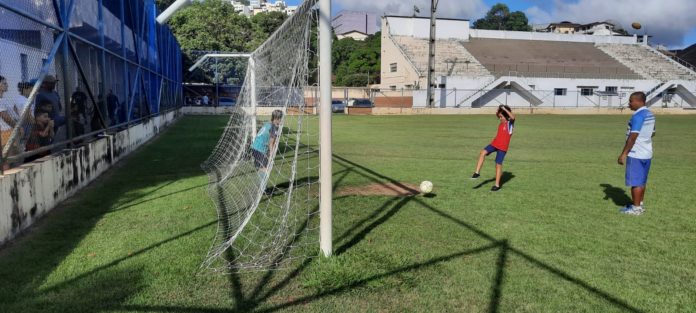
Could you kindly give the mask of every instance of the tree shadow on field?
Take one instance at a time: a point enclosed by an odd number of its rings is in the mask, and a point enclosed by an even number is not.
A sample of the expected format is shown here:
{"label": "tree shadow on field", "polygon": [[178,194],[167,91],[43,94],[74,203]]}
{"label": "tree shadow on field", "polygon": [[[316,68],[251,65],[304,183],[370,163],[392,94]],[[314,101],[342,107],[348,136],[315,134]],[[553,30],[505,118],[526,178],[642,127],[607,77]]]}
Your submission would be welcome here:
{"label": "tree shadow on field", "polygon": [[[336,250],[337,254],[348,253],[352,247],[363,241],[369,233],[386,222],[407,204],[415,204],[445,221],[458,226],[464,231],[470,232],[486,242],[480,246],[389,269],[384,272],[362,277],[356,277],[337,286],[329,287],[312,293],[308,292],[298,295],[293,292],[293,296],[287,298],[278,296],[280,292],[295,288],[293,283],[311,265],[315,263],[313,259],[306,259],[289,272],[284,272],[271,269],[264,273],[262,277],[243,279],[247,283],[245,289],[242,278],[233,272],[230,276],[231,294],[236,306],[228,308],[182,307],[162,305],[122,305],[119,309],[158,312],[205,312],[212,313],[231,312],[275,312],[293,308],[300,310],[313,301],[329,297],[335,297],[369,285],[372,281],[379,281],[389,277],[416,272],[461,258],[491,251],[496,251],[495,273],[490,286],[487,312],[500,312],[505,289],[505,282],[511,279],[507,273],[510,268],[509,259],[513,257],[558,279],[604,301],[618,310],[630,312],[644,312],[638,308],[615,296],[594,286],[587,282],[514,246],[506,239],[497,238],[474,225],[456,216],[450,212],[434,207],[422,197],[415,196],[406,198],[392,197],[368,216],[356,221],[333,240],[335,244],[343,243]],[[334,161],[348,169],[345,170],[378,183],[399,181],[339,156],[334,155]],[[301,236],[301,230],[295,236]]]}
{"label": "tree shadow on field", "polygon": [[620,206],[624,206],[631,203],[632,200],[623,188],[616,187],[610,184],[604,183],[599,186],[603,188],[603,191],[605,194],[604,200],[611,200],[615,205]]}
{"label": "tree shadow on field", "polygon": [[[501,176],[501,187],[511,180],[516,176],[510,172],[506,171],[504,171]],[[483,181],[474,187],[472,188],[474,189],[478,189],[486,185],[487,184],[495,182],[495,178],[491,178],[484,181]]]}

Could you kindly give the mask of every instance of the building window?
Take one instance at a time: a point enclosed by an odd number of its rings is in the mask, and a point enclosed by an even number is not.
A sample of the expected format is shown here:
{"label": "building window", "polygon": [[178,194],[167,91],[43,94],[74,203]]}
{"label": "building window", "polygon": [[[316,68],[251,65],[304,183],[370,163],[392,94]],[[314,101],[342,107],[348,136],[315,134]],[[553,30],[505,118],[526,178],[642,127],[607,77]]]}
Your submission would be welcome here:
{"label": "building window", "polygon": [[616,86],[606,86],[605,88],[605,92],[610,93],[617,93],[618,91],[618,87]]}
{"label": "building window", "polygon": [[567,92],[567,89],[565,88],[555,88],[554,91],[554,95],[557,96],[566,96]]}
{"label": "building window", "polygon": [[390,66],[390,72],[397,72],[397,63],[391,63]]}
{"label": "building window", "polygon": [[391,91],[396,91],[397,86],[393,85],[388,87],[390,88]]}
{"label": "building window", "polygon": [[28,81],[28,56],[25,54],[20,54],[21,75],[21,77],[22,82],[24,82]]}
{"label": "building window", "polygon": [[581,88],[581,95],[584,96],[592,96],[594,93],[594,88]]}

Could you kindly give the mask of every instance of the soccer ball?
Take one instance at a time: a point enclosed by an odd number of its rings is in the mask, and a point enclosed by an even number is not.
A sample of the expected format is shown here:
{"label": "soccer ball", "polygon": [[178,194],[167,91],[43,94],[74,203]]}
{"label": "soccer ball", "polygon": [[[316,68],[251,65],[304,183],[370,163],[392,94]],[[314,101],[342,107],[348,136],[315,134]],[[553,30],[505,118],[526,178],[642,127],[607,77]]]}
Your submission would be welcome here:
{"label": "soccer ball", "polygon": [[420,190],[421,192],[426,194],[432,192],[433,188],[433,183],[429,181],[422,181],[420,185]]}

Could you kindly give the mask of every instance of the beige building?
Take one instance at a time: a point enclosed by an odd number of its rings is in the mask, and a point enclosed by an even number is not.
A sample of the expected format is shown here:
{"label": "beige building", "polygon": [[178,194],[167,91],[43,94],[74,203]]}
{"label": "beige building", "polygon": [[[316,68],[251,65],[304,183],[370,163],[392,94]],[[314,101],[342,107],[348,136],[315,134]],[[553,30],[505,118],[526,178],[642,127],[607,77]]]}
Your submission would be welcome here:
{"label": "beige building", "polygon": [[[392,39],[388,31],[381,31],[381,81],[382,89],[388,89],[407,88],[420,89],[420,86],[426,86],[426,77],[419,72],[408,59],[402,50]],[[382,18],[382,30],[388,30],[386,27],[386,19]]]}
{"label": "beige building", "polygon": [[[427,85],[429,18],[386,16],[382,18],[381,47],[381,89],[385,90],[412,89],[425,89]],[[470,77],[491,76],[488,71],[463,47],[463,43],[468,40],[469,28],[469,21],[456,19],[437,19],[437,40],[435,44],[435,66],[433,70],[433,79],[438,81],[438,85],[447,84],[445,76]]]}

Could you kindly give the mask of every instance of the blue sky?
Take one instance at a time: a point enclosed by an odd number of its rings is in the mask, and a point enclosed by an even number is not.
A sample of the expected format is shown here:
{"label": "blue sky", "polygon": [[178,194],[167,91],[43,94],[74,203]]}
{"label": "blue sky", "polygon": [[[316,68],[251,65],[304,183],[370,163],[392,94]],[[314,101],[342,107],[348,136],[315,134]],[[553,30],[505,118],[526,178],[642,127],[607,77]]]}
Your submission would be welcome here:
{"label": "blue sky", "polygon": [[[642,35],[645,30],[653,37],[653,43],[661,44],[671,48],[681,48],[696,43],[696,20],[693,16],[696,11],[696,0],[440,0],[440,7],[447,8],[441,12],[448,17],[464,18],[474,20],[482,17],[489,8],[496,3],[501,2],[507,4],[512,11],[522,11],[526,13],[532,23],[544,23],[568,20],[575,22],[584,23],[611,19],[628,28],[632,22],[640,22],[645,28],[637,32]],[[391,14],[405,14],[411,11],[414,4],[419,6],[426,15],[430,0],[332,0],[334,13],[342,9],[361,10],[373,12],[380,15],[384,13]],[[286,0],[291,5],[297,5],[302,0]]]}

